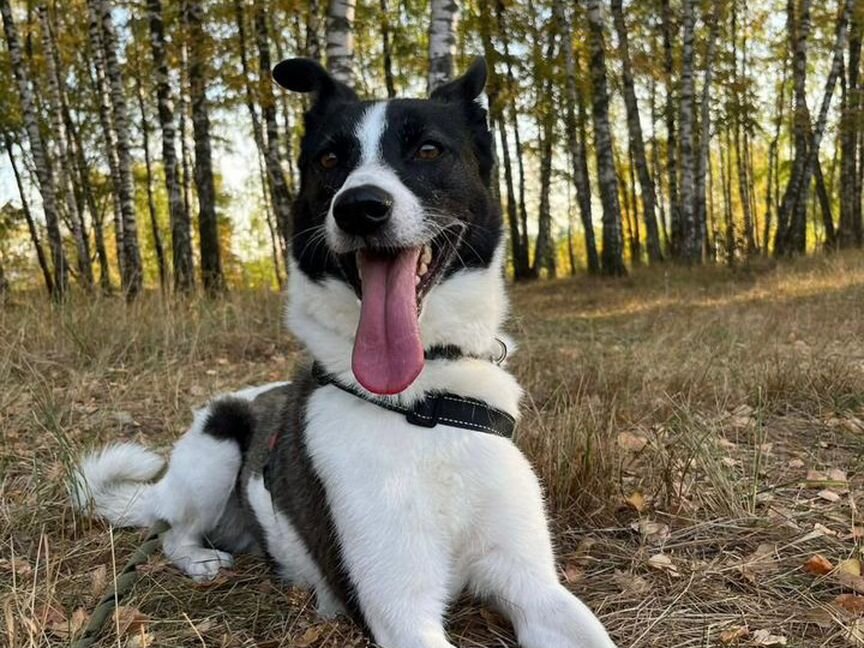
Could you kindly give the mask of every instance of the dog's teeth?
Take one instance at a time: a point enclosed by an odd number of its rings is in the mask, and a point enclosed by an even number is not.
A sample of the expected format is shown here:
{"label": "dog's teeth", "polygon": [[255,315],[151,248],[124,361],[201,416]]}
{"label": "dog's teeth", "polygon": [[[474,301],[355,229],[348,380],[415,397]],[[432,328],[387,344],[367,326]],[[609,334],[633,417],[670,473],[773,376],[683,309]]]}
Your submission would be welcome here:
{"label": "dog's teeth", "polygon": [[428,266],[431,262],[432,258],[432,253],[431,246],[427,244],[428,245],[424,245],[420,259],[421,264],[424,264]]}
{"label": "dog's teeth", "polygon": [[422,276],[426,274],[428,270],[428,265],[424,262],[421,261],[420,265],[418,266],[417,273],[418,276]]}
{"label": "dog's teeth", "polygon": [[419,276],[415,276],[415,286],[419,285],[421,281],[421,277]]}

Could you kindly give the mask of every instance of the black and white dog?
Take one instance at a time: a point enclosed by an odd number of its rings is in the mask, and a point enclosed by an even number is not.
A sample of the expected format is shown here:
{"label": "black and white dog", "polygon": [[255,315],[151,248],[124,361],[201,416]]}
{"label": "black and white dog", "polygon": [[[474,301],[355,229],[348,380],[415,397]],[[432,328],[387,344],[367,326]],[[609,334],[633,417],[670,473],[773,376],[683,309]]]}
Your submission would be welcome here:
{"label": "black and white dog", "polygon": [[452,648],[443,627],[446,608],[465,588],[497,606],[511,619],[523,648],[607,648],[615,646],[593,613],[559,583],[540,485],[527,460],[507,436],[517,416],[522,389],[499,362],[507,305],[502,267],[504,252],[501,215],[491,190],[493,153],[484,100],[485,62],[477,60],[465,75],[436,90],[428,100],[364,101],[313,61],[293,58],[276,66],[273,78],[286,89],[312,94],[300,156],[301,188],[294,210],[294,238],[287,313],[288,326],[310,351],[315,364],[299,371],[293,381],[248,389],[215,400],[197,413],[190,430],[175,444],[165,476],[150,484],[164,466],[161,457],[136,444],[116,444],[83,459],[72,491],[76,502],[117,525],[146,526],[163,519],[172,526],[163,538],[164,552],[177,567],[197,580],[211,579],[238,552],[264,548],[288,582],[313,588],[321,615],[349,612],[386,648]]}

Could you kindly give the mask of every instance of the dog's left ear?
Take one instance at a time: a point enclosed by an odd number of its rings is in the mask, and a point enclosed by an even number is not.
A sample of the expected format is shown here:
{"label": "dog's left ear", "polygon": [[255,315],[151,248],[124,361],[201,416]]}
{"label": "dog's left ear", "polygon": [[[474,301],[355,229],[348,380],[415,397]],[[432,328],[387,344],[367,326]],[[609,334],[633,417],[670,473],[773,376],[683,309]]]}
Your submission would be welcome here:
{"label": "dog's left ear", "polygon": [[465,73],[461,76],[437,88],[430,94],[430,98],[450,102],[462,101],[471,102],[480,97],[484,89],[487,78],[487,66],[484,57],[477,57]]}

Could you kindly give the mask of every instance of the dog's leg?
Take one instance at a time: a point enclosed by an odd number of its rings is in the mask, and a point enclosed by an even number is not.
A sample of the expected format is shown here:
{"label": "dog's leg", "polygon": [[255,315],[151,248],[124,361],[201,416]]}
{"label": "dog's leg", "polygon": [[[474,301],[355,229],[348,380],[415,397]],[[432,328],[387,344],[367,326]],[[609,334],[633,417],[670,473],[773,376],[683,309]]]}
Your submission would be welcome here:
{"label": "dog's leg", "polygon": [[232,565],[232,555],[205,546],[207,534],[216,529],[234,489],[242,461],[242,453],[239,444],[225,434],[225,427],[238,424],[231,414],[236,414],[239,401],[218,401],[196,413],[192,426],[173,448],[167,472],[154,487],[151,495],[155,518],[166,521],[172,526],[163,538],[163,548],[167,558],[179,569],[197,581],[213,580],[220,568]]}
{"label": "dog's leg", "polygon": [[399,524],[398,517],[388,519],[385,515],[375,521],[378,530],[359,542],[347,538],[346,554],[363,616],[377,643],[384,648],[455,648],[447,639],[443,623],[448,595],[448,556],[428,529],[393,528]]}
{"label": "dog's leg", "polygon": [[487,484],[486,505],[479,531],[482,537],[481,548],[470,570],[470,584],[477,594],[495,603],[512,620],[521,648],[615,648],[604,627],[593,613],[560,583],[557,576],[551,540],[545,516],[541,491],[536,477],[521,454],[506,458],[493,472],[504,477]]}

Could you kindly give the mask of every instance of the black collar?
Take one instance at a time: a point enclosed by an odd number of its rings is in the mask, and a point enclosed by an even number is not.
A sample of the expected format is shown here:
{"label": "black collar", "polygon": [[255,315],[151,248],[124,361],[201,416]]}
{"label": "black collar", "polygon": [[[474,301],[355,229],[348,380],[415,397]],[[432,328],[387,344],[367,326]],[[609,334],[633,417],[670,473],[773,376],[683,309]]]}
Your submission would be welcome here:
{"label": "black collar", "polygon": [[508,413],[491,407],[483,401],[447,393],[438,393],[430,394],[410,408],[373,396],[351,385],[344,384],[327,372],[319,363],[315,362],[312,368],[312,374],[317,383],[322,386],[331,385],[356,397],[380,407],[404,415],[409,424],[432,429],[439,423],[457,428],[487,433],[511,439],[515,429],[515,419]]}

